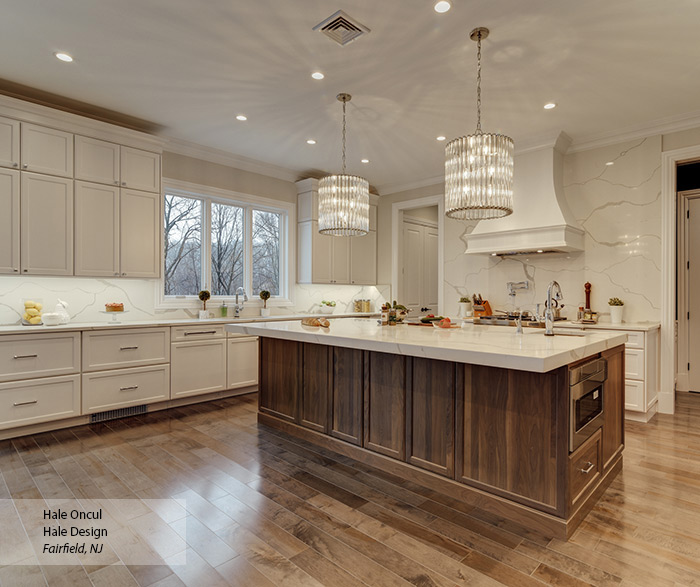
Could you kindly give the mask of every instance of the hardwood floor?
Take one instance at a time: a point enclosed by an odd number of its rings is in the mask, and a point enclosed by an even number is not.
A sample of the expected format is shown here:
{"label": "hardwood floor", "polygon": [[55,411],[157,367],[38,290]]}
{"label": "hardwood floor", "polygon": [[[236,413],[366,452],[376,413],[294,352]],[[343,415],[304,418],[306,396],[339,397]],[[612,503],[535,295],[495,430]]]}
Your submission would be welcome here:
{"label": "hardwood floor", "polygon": [[[256,396],[247,396],[0,442],[0,551],[12,546],[23,563],[33,561],[31,548],[23,551],[24,529],[20,499],[129,499],[133,505],[129,549],[151,552],[158,564],[124,565],[116,546],[113,564],[63,566],[11,565],[0,567],[0,585],[140,586],[354,586],[551,585],[638,585],[654,587],[700,584],[700,395],[679,394],[676,416],[657,415],[649,424],[627,423],[624,469],[568,543],[547,538],[410,482],[256,425]],[[187,511],[143,507],[142,499],[185,498]],[[167,536],[185,538],[187,565],[177,564],[174,545],[167,551]]]}

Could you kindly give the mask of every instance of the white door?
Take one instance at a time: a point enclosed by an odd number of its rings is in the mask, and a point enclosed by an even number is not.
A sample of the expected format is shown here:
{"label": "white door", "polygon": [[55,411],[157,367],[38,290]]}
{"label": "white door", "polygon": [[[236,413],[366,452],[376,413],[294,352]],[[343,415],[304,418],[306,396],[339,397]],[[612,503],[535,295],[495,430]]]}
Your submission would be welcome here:
{"label": "white door", "polygon": [[9,169],[0,169],[0,274],[18,274],[20,266],[20,172]]}
{"label": "white door", "polygon": [[364,236],[350,238],[350,284],[372,285],[376,285],[376,261],[377,257],[376,242],[377,235],[375,231],[370,231]]}
{"label": "white door", "polygon": [[0,117],[0,166],[19,169],[20,153],[20,125],[19,121],[3,117]]}
{"label": "white door", "polygon": [[226,339],[211,339],[192,342],[172,343],[171,348],[171,376],[170,395],[171,399],[209,393],[226,389]]}
{"label": "white door", "polygon": [[402,269],[403,273],[402,288],[398,302],[403,304],[411,310],[411,315],[415,317],[421,313],[423,286],[423,227],[412,223],[403,222],[402,253]]}
{"label": "white door", "polygon": [[121,189],[120,198],[120,236],[119,240],[121,276],[126,277],[160,277],[160,194]]}
{"label": "white door", "polygon": [[700,198],[688,199],[688,207],[689,215],[686,232],[688,240],[688,301],[687,306],[689,310],[688,325],[688,358],[689,368],[688,372],[689,382],[689,389],[696,392],[700,392]]}
{"label": "white door", "polygon": [[424,227],[423,235],[424,235],[423,241],[424,245],[423,250],[423,290],[422,301],[423,307],[429,308],[426,312],[438,313],[438,232],[437,228],[429,227]]}
{"label": "white door", "polygon": [[159,192],[160,188],[160,154],[129,147],[122,146],[120,150],[121,160],[121,183],[122,187],[139,190],[154,192]]}
{"label": "white door", "polygon": [[119,258],[119,187],[76,181],[75,186],[75,275],[112,277],[120,275]]}
{"label": "white door", "polygon": [[21,123],[21,148],[22,170],[64,177],[73,177],[73,134],[37,125]]}
{"label": "white door", "polygon": [[350,284],[350,244],[349,239],[354,237],[333,236],[328,238],[332,239],[331,283],[338,284]]}
{"label": "white door", "polygon": [[227,389],[232,389],[254,385],[258,384],[258,338],[232,338],[227,341],[228,348],[227,357]]}
{"label": "white door", "polygon": [[75,179],[115,186],[120,184],[120,146],[114,143],[76,135],[75,140]]}
{"label": "white door", "polygon": [[48,275],[73,275],[73,180],[30,173],[21,173],[21,224],[21,265],[23,274]]}

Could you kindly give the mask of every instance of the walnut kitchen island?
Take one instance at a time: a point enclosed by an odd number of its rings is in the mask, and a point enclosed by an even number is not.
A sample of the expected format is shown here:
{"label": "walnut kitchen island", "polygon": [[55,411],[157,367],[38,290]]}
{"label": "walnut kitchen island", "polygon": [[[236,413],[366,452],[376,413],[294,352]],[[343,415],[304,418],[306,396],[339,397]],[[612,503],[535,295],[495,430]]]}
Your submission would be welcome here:
{"label": "walnut kitchen island", "polygon": [[[624,334],[600,331],[545,337],[541,329],[526,329],[521,335],[509,327],[470,325],[449,330],[407,325],[379,326],[375,319],[346,318],[331,321],[330,329],[302,325],[300,321],[227,325],[228,331],[259,336],[260,365],[258,422],[394,474],[550,536],[568,538],[621,468],[624,442]],[[602,426],[570,453],[570,432],[569,369],[597,356],[607,360],[607,380],[604,388]]]}

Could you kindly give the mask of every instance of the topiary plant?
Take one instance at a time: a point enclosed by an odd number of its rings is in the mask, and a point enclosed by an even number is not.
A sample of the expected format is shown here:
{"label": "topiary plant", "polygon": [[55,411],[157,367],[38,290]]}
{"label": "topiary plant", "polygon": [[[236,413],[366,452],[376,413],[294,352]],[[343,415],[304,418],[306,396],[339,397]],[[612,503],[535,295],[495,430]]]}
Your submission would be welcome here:
{"label": "topiary plant", "polygon": [[207,290],[201,290],[198,295],[199,299],[203,302],[203,310],[206,310],[206,303],[211,297],[211,293]]}
{"label": "topiary plant", "polygon": [[610,297],[608,304],[611,306],[622,306],[625,304],[624,303],[620,298],[616,297],[612,297],[611,299]]}
{"label": "topiary plant", "polygon": [[265,290],[261,290],[263,291],[260,291],[259,296],[263,301],[263,307],[266,308],[266,304],[268,299],[270,299],[271,295],[270,291]]}

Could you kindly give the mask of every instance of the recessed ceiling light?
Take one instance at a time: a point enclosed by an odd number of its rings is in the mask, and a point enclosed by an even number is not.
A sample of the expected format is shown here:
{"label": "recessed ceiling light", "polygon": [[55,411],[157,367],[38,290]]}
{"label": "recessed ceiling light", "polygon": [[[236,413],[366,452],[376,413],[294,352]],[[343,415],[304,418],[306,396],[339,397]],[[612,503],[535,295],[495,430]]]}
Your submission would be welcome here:
{"label": "recessed ceiling light", "polygon": [[606,161],[606,166],[610,166],[614,165],[614,162],[612,161],[608,161],[607,163]]}
{"label": "recessed ceiling light", "polygon": [[551,102],[544,105],[544,109],[551,110],[549,109],[553,109],[557,106],[556,103]]}
{"label": "recessed ceiling light", "polygon": [[246,121],[247,119],[248,118],[244,115],[241,114],[236,116],[236,119],[240,121]]}
{"label": "recessed ceiling light", "polygon": [[317,80],[321,80],[325,78],[324,73],[316,71],[318,72],[313,72],[311,75],[312,78]]}
{"label": "recessed ceiling light", "polygon": [[364,158],[360,161],[363,163],[368,163],[370,162],[369,159],[365,158]]}
{"label": "recessed ceiling light", "polygon": [[435,3],[434,8],[434,10],[439,13],[444,13],[450,10],[451,6],[451,2],[448,0],[439,0]]}
{"label": "recessed ceiling light", "polygon": [[67,62],[71,62],[73,61],[73,57],[66,53],[60,52],[58,52],[54,54],[56,58],[62,61]]}
{"label": "recessed ceiling light", "polygon": [[306,144],[312,145],[316,144],[316,140],[312,139],[308,139],[306,142],[308,143]]}
{"label": "recessed ceiling light", "polygon": [[441,136],[436,137],[436,140],[441,141],[447,140],[446,139],[446,137],[441,135]]}

